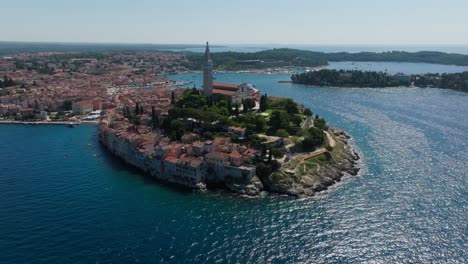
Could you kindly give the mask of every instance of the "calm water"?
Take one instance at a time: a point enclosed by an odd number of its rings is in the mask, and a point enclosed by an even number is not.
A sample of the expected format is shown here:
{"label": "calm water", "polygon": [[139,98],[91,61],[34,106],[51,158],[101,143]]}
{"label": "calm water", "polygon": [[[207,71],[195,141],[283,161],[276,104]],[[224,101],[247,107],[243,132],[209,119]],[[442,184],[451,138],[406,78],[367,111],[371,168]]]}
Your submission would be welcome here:
{"label": "calm water", "polygon": [[[270,95],[289,96],[303,103],[335,126],[345,129],[354,137],[357,148],[363,157],[363,170],[360,176],[347,180],[319,197],[299,200],[284,198],[242,199],[223,194],[187,193],[159,185],[122,165],[98,146],[96,126],[84,125],[76,128],[39,126],[0,125],[0,263],[81,263],[216,262],[272,262],[357,263],[364,262],[385,263],[404,262],[467,263],[468,177],[468,93],[434,89],[345,89],[308,87],[276,83],[286,77],[279,75],[217,74],[218,81],[249,81]],[[180,80],[193,78],[190,74],[173,77]]]}

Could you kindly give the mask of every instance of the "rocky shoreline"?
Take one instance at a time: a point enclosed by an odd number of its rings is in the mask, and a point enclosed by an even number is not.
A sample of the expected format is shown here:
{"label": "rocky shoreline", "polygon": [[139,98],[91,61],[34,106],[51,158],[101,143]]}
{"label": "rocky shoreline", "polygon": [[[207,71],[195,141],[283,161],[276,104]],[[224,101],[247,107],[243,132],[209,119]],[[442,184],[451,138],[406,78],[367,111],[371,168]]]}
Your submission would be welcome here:
{"label": "rocky shoreline", "polygon": [[[161,181],[174,184],[194,190],[199,191],[206,191],[208,186],[213,183],[218,187],[222,186],[232,193],[247,197],[258,197],[267,193],[271,193],[282,194],[295,197],[307,197],[312,196],[321,191],[325,190],[332,185],[340,181],[344,175],[350,175],[354,176],[358,174],[359,170],[357,161],[360,159],[359,155],[352,149],[348,143],[350,138],[344,131],[337,129],[331,129],[327,132],[336,140],[333,150],[317,150],[312,153],[302,153],[294,155],[291,160],[283,164],[283,166],[266,178],[261,178],[254,176],[250,181],[246,182],[235,180],[227,180],[223,182],[206,182],[202,184],[190,185],[182,179],[166,176],[157,172],[156,168],[161,165],[161,160],[148,156],[140,152],[129,142],[112,132],[107,130],[100,126],[99,137],[101,143],[114,155],[121,159],[128,164],[138,169],[156,179]],[[316,151],[318,155],[312,156]]]}
{"label": "rocky shoreline", "polygon": [[292,160],[270,176],[262,181],[266,189],[272,192],[298,197],[308,197],[325,190],[340,181],[345,175],[356,176],[360,170],[358,162],[361,158],[352,148],[349,143],[350,137],[343,130],[337,129],[330,129],[329,132],[336,141],[335,147],[331,150],[327,150],[312,157],[307,157],[301,156],[292,158]]}

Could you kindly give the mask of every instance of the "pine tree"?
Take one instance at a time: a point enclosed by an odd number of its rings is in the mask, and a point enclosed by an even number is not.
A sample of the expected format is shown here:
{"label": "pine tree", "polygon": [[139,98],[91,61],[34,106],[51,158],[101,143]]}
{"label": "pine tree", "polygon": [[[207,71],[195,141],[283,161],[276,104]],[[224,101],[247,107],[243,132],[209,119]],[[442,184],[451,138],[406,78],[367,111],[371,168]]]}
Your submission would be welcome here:
{"label": "pine tree", "polygon": [[152,126],[153,130],[157,128],[158,126],[158,118],[156,114],[155,108],[156,107],[152,106],[152,110],[151,114],[152,120]]}
{"label": "pine tree", "polygon": [[227,103],[227,105],[229,116],[231,116],[233,111],[232,109],[232,105],[231,100],[228,100]]}
{"label": "pine tree", "polygon": [[264,95],[262,95],[259,102],[259,109],[262,113],[263,112],[264,104],[263,106],[264,102]]}
{"label": "pine tree", "polygon": [[262,112],[266,111],[267,107],[267,100],[266,95],[262,95],[260,99],[260,105],[259,107],[261,112]]}
{"label": "pine tree", "polygon": [[268,161],[271,162],[272,160],[272,149],[270,146],[269,151]]}
{"label": "pine tree", "polygon": [[262,111],[266,111],[268,108],[268,98],[266,93],[265,92],[264,99],[264,110]]}
{"label": "pine tree", "polygon": [[234,115],[236,116],[236,119],[239,115],[239,108],[237,103],[234,111]]}
{"label": "pine tree", "polygon": [[126,110],[126,117],[129,118],[131,117],[131,112],[129,106],[125,106]]}
{"label": "pine tree", "polygon": [[140,110],[139,103],[136,103],[135,112],[135,116],[138,116],[140,113],[139,114]]}

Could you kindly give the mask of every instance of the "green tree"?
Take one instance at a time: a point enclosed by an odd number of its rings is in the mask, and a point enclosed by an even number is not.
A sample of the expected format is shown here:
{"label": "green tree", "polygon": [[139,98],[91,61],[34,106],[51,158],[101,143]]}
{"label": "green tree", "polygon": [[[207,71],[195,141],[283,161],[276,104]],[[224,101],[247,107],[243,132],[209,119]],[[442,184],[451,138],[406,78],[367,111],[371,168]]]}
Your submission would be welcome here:
{"label": "green tree", "polygon": [[284,111],[276,110],[274,110],[271,115],[270,117],[269,124],[273,130],[284,129],[289,129],[290,127],[290,122],[288,114]]}
{"label": "green tree", "polygon": [[173,140],[180,140],[183,135],[188,131],[188,127],[186,123],[180,120],[172,120],[170,124],[171,130],[173,133]]}
{"label": "green tree", "polygon": [[311,117],[313,115],[312,111],[308,108],[304,109],[304,110],[303,114],[308,117]]}
{"label": "green tree", "polygon": [[319,129],[323,131],[323,130],[327,130],[328,128],[327,124],[326,123],[325,119],[321,118],[318,118],[314,119],[314,126]]}
{"label": "green tree", "polygon": [[238,104],[236,104],[234,112],[234,115],[237,117],[235,118],[239,117],[239,108]]}
{"label": "green tree", "polygon": [[140,110],[139,103],[136,103],[135,110],[134,109],[135,115],[136,116],[138,116],[140,114]]}
{"label": "green tree", "polygon": [[182,96],[177,100],[176,104],[178,107],[189,108],[201,109],[205,106],[207,106],[207,98],[203,96],[200,95],[197,90],[196,90],[189,89],[185,90]]}
{"label": "green tree", "polygon": [[153,130],[157,128],[158,126],[159,128],[159,118],[155,110],[155,108],[156,107],[152,106],[151,116],[152,120],[152,128]]}
{"label": "green tree", "polygon": [[259,104],[260,104],[259,107],[260,111],[263,112],[267,110],[268,106],[267,104],[268,104],[267,100],[267,96],[266,94],[261,96]]}
{"label": "green tree", "polygon": [[293,122],[296,127],[299,127],[301,125],[302,121],[302,116],[298,114],[293,114],[295,115],[290,115],[290,118],[292,122]]}
{"label": "green tree", "polygon": [[130,119],[130,121],[133,125],[133,127],[136,133],[139,133],[138,128],[138,127],[141,123],[140,117],[138,116],[131,116]]}
{"label": "green tree", "polygon": [[272,155],[277,159],[282,159],[280,158],[284,157],[285,153],[284,149],[280,148],[274,148],[270,151],[272,151]]}
{"label": "green tree", "polygon": [[309,136],[305,136],[303,141],[302,142],[302,147],[304,151],[311,151],[322,145],[325,141],[325,136],[322,130],[321,130],[317,128],[310,128],[309,131]]}
{"label": "green tree", "polygon": [[297,103],[295,103],[292,99],[286,98],[286,99],[285,103],[284,108],[287,112],[287,113],[292,115],[293,114],[298,114],[299,112],[298,108]]}
{"label": "green tree", "polygon": [[66,100],[64,101],[62,106],[65,111],[73,110],[72,109],[72,102],[68,100]]}
{"label": "green tree", "polygon": [[266,178],[272,173],[272,169],[271,165],[266,165],[265,163],[261,162],[256,165],[256,174],[262,179]]}
{"label": "green tree", "polygon": [[255,107],[255,105],[256,105],[254,100],[250,98],[246,98],[243,102],[242,101],[243,105],[244,112],[246,112]]}
{"label": "green tree", "polygon": [[276,133],[276,136],[285,138],[288,137],[289,137],[289,133],[284,129],[278,129]]}
{"label": "green tree", "polygon": [[231,100],[227,100],[227,107],[229,116],[231,116],[233,112]]}

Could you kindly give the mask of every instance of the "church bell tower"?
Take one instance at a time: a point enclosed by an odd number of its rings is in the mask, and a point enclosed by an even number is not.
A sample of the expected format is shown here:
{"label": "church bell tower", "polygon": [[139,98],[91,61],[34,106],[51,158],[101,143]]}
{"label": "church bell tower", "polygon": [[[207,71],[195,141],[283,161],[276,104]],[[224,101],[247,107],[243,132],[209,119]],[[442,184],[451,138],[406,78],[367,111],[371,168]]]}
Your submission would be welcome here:
{"label": "church bell tower", "polygon": [[206,46],[206,48],[204,57],[203,70],[203,91],[204,95],[208,97],[212,96],[213,92],[213,63],[210,56],[209,45],[207,41]]}

